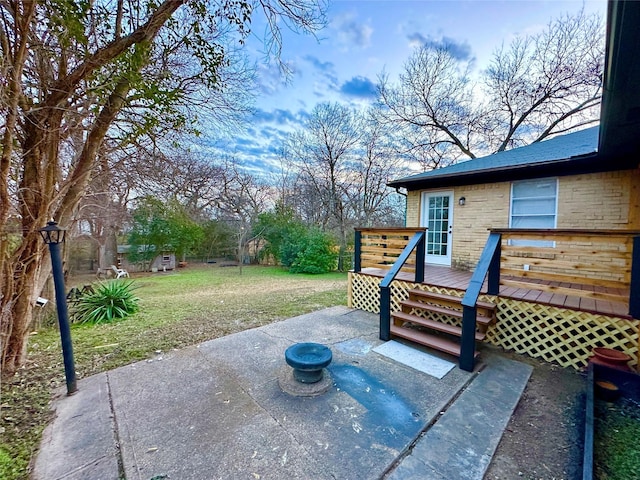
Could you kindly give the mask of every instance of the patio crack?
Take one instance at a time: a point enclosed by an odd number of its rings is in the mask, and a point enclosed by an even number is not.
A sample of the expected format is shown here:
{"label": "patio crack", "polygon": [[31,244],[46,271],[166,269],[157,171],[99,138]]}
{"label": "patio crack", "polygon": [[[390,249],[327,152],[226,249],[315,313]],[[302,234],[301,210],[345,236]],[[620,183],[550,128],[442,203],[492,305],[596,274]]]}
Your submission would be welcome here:
{"label": "patio crack", "polygon": [[112,429],[115,443],[114,446],[116,451],[115,454],[118,467],[118,479],[125,479],[126,477],[122,452],[120,435],[113,397],[110,381],[109,372],[105,372],[108,401],[112,420]]}

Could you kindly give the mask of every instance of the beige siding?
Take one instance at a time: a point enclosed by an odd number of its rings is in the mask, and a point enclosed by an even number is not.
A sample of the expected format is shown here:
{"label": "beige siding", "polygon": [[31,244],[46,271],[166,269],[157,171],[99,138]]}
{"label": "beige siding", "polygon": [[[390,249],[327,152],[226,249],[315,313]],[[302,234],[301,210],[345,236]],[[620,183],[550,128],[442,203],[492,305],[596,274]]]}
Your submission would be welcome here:
{"label": "beige siding", "polygon": [[[559,177],[557,228],[626,229],[640,229],[640,170],[623,171]],[[454,268],[469,269],[473,268],[478,259],[486,241],[489,228],[507,228],[509,224],[509,217],[511,182],[496,183],[454,187],[453,242],[453,255],[452,264]],[[420,200],[422,191],[410,191],[407,198],[407,227],[418,227],[420,220]],[[466,204],[462,206],[458,205],[458,198],[465,196]]]}
{"label": "beige siding", "polygon": [[558,215],[557,224],[558,228],[628,229],[635,228],[630,214],[631,209],[632,183],[637,191],[637,185],[640,180],[637,169],[633,171],[607,172],[594,174],[560,177],[559,182]]}
{"label": "beige siding", "polygon": [[636,170],[631,172],[630,179],[631,186],[630,201],[630,219],[629,223],[631,228],[636,230],[640,229],[640,170]]}
{"label": "beige siding", "polygon": [[406,227],[419,227],[420,211],[420,203],[421,191],[409,191],[407,197],[406,220]]}
{"label": "beige siding", "polygon": [[[464,186],[455,188],[455,203],[453,225],[452,267],[466,270],[474,267],[486,242],[490,228],[506,228],[509,224],[509,212],[510,182]],[[466,201],[464,206],[458,205],[458,199],[464,196]]]}

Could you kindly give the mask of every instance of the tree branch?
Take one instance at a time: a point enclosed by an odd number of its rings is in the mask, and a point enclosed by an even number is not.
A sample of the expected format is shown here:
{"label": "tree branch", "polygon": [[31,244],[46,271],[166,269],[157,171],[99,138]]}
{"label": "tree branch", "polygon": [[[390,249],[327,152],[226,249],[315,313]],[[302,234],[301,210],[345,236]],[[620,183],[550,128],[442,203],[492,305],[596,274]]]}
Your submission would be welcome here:
{"label": "tree branch", "polygon": [[120,55],[133,45],[138,44],[152,40],[161,28],[179,7],[186,3],[186,0],[165,0],[153,13],[147,22],[128,35],[116,39],[91,55],[67,75],[61,78],[51,87],[50,92],[42,106],[42,111],[56,107],[65,101],[73,92],[79,83],[92,73]]}

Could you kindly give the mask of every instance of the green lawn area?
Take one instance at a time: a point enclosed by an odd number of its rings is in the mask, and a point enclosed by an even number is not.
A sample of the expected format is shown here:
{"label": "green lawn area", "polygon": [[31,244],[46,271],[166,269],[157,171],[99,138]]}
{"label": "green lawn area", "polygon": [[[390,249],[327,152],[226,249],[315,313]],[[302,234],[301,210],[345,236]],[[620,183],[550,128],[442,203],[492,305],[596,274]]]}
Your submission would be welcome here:
{"label": "green lawn area", "polygon": [[[164,273],[134,275],[141,310],[129,318],[112,323],[95,325],[79,324],[71,326],[77,376],[81,378],[152,356],[156,352],[179,348],[327,307],[347,304],[347,273],[335,273],[320,275],[294,275],[281,268],[256,266],[243,267],[241,275],[238,267],[218,267],[203,265]],[[30,339],[29,356],[25,368],[9,381],[2,384],[2,432],[0,447],[0,478],[4,480],[27,480],[28,464],[38,445],[42,432],[51,415],[48,404],[53,392],[65,385],[58,329],[46,328],[33,333]],[[83,280],[72,278],[67,287],[84,284]]]}

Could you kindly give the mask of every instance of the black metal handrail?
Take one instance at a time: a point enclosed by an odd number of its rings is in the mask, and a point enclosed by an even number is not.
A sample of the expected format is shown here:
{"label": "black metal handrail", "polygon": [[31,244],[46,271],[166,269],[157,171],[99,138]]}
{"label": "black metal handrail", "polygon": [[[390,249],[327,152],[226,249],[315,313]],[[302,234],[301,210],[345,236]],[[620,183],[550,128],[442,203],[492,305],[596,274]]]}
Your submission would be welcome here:
{"label": "black metal handrail", "polygon": [[476,305],[483,284],[488,274],[488,294],[497,295],[499,291],[500,273],[501,233],[491,232],[486,243],[462,301],[463,310],[461,344],[461,351],[459,363],[460,368],[467,371],[473,371],[475,355],[475,339],[477,310]]}
{"label": "black metal handrail", "polygon": [[424,279],[425,246],[426,230],[417,232],[409,242],[391,268],[380,283],[380,339],[386,341],[390,339],[391,299],[391,295],[390,286],[393,281],[413,252],[414,248],[416,251],[415,283],[422,283]]}

